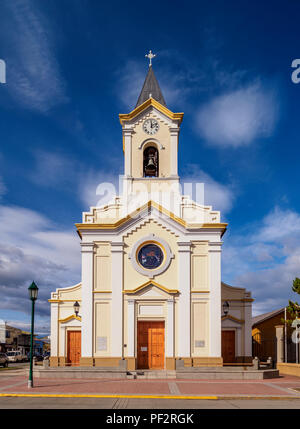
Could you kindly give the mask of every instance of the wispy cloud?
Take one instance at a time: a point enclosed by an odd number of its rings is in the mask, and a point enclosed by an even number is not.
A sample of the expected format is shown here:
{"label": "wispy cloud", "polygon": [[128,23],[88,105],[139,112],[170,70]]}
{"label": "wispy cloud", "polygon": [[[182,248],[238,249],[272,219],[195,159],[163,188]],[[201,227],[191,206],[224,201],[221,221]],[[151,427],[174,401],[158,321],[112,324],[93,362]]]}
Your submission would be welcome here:
{"label": "wispy cloud", "polygon": [[[237,191],[236,187],[232,183],[226,184],[218,182],[210,175],[202,170],[195,164],[190,164],[185,167],[184,172],[181,178],[181,184],[186,184],[191,183],[194,190],[196,184],[204,183],[204,194],[197,195],[197,191],[192,193],[194,194],[189,196],[200,204],[211,205],[214,210],[220,210],[224,214],[228,213],[232,208],[236,197]],[[186,187],[187,191],[188,187]]]}
{"label": "wispy cloud", "polygon": [[115,160],[113,158],[109,159],[105,163],[105,167],[98,169],[94,168],[79,161],[66,154],[43,151],[38,151],[34,154],[35,158],[35,165],[29,177],[36,185],[47,188],[58,188],[65,192],[70,192],[76,195],[77,199],[84,204],[83,210],[87,210],[91,206],[106,204],[115,195],[120,193],[119,178]]}
{"label": "wispy cloud", "polygon": [[80,281],[80,251],[79,240],[73,228],[69,230],[61,230],[46,217],[35,211],[21,207],[1,205],[0,210],[0,221],[2,225],[0,252],[0,311],[12,310],[25,313],[30,311],[29,306],[27,288],[34,279],[39,287],[39,299],[37,309],[37,313],[45,318],[48,324],[49,308],[49,302],[50,292],[61,286],[67,286]]}
{"label": "wispy cloud", "polygon": [[196,116],[196,127],[200,135],[208,144],[221,147],[236,147],[248,145],[256,139],[269,137],[273,133],[276,123],[278,112],[278,103],[275,92],[264,88],[260,81],[242,88],[216,97],[211,100],[200,109]]}
{"label": "wispy cloud", "polygon": [[[176,107],[182,109],[186,102],[188,95],[204,90],[204,72],[195,64],[191,64],[188,60],[181,59],[179,66],[176,67],[176,72],[174,72],[174,57],[179,54],[174,50],[165,50],[157,53],[160,60],[158,67],[153,63],[153,69],[162,91],[167,105],[172,108]],[[140,60],[128,60],[122,69],[116,72],[116,92],[125,108],[132,110],[135,106],[142,88],[145,79],[148,72],[148,66],[146,61]]]}
{"label": "wispy cloud", "polygon": [[67,101],[65,90],[65,85],[61,75],[59,65],[55,57],[55,52],[49,24],[45,17],[31,0],[15,0],[6,4],[11,14],[14,31],[9,34],[12,39],[13,53],[7,60],[7,87],[11,94],[22,106],[43,112],[46,112],[54,106]]}
{"label": "wispy cloud", "polygon": [[256,300],[254,304],[255,312],[267,312],[288,304],[288,299],[295,298],[291,290],[292,281],[297,275],[299,278],[300,256],[300,214],[290,210],[284,210],[276,207],[260,221],[247,227],[251,232],[241,234],[237,236],[231,236],[228,245],[225,240],[223,256],[224,275],[231,278],[233,282],[249,289]]}

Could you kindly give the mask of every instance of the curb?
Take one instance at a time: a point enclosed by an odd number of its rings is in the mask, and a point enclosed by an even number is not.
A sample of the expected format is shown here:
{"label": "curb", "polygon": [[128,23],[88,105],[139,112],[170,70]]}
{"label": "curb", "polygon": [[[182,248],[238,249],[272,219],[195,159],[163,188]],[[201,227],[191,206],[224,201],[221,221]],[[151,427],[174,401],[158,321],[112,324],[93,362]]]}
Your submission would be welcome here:
{"label": "curb", "polygon": [[219,398],[216,396],[195,396],[173,395],[123,395],[113,394],[109,395],[101,394],[103,395],[91,394],[38,394],[16,393],[0,393],[0,397],[37,397],[60,398],[119,398],[150,399],[190,399],[197,400],[195,399],[206,400],[216,400]]}
{"label": "curb", "polygon": [[20,397],[43,398],[123,398],[132,399],[130,398],[139,399],[161,399],[194,400],[259,400],[288,400],[295,399],[299,400],[300,396],[249,396],[251,395],[243,396],[238,395],[234,396],[230,395],[226,396],[225,395],[213,396],[196,396],[174,395],[123,395],[113,394],[109,395],[102,394],[96,395],[98,394],[46,394],[12,393],[0,393],[0,397]]}

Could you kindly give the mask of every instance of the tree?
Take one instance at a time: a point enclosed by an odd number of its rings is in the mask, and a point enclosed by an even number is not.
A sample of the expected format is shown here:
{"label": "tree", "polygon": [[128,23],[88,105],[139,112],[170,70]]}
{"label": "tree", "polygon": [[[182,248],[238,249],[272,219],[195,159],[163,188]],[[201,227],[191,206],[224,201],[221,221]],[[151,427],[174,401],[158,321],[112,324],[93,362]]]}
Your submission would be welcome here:
{"label": "tree", "polygon": [[[296,301],[294,302],[289,300],[289,305],[287,308],[287,310],[291,318],[291,319],[285,321],[289,324],[290,325],[291,325],[294,319],[299,317],[300,311],[300,306]],[[300,295],[300,280],[297,276],[293,281],[293,285],[292,288],[293,292],[294,292]]]}

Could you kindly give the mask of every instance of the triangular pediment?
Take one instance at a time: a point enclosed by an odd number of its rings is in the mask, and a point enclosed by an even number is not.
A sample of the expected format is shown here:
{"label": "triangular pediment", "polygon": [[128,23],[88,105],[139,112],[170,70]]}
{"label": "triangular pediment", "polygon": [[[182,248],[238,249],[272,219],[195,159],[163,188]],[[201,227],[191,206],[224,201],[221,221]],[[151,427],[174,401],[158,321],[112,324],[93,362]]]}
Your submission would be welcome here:
{"label": "triangular pediment", "polygon": [[131,112],[127,114],[119,114],[119,118],[122,125],[127,122],[131,121],[140,115],[144,112],[151,106],[158,110],[160,112],[165,116],[174,121],[178,123],[178,126],[182,121],[184,113],[175,113],[170,110],[154,99],[152,98],[148,98],[147,100],[137,107]]}
{"label": "triangular pediment", "polygon": [[123,293],[126,294],[131,295],[135,295],[140,297],[155,298],[161,298],[163,297],[167,299],[171,295],[177,294],[180,291],[173,289],[169,289],[153,281],[149,281],[144,284],[134,289],[130,290],[124,290]]}
{"label": "triangular pediment", "polygon": [[102,233],[123,233],[126,231],[130,231],[130,229],[151,216],[159,220],[166,227],[179,236],[186,233],[187,231],[194,232],[205,229],[209,230],[212,229],[219,230],[224,232],[226,230],[227,224],[221,223],[190,223],[155,201],[149,200],[130,213],[114,222],[108,223],[105,223],[104,218],[102,223],[94,223],[92,217],[89,223],[79,223],[75,224],[78,232],[81,238],[81,231],[96,230],[101,230]]}

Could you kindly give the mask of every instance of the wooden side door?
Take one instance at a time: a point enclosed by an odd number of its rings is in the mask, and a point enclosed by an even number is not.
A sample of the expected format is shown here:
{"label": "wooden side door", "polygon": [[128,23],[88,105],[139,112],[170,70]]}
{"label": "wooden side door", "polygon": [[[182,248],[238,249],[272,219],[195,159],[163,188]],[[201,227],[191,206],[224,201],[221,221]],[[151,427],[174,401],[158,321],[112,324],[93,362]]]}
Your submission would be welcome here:
{"label": "wooden side door", "polygon": [[149,337],[150,323],[152,322],[148,322],[140,321],[137,326],[137,368],[140,369],[149,369]]}
{"label": "wooden side door", "polygon": [[137,369],[164,369],[164,337],[165,335],[164,322],[138,321],[137,338]]}
{"label": "wooden side door", "polygon": [[81,331],[66,331],[68,332],[67,337],[67,360],[69,365],[74,366],[79,365],[80,361],[81,353]]}
{"label": "wooden side door", "polygon": [[235,332],[236,331],[232,330],[231,330],[222,331],[222,351],[223,363],[235,363]]}
{"label": "wooden side door", "polygon": [[164,369],[164,338],[165,334],[164,329],[164,322],[153,322],[150,331],[150,360],[151,358],[150,365],[150,369]]}

